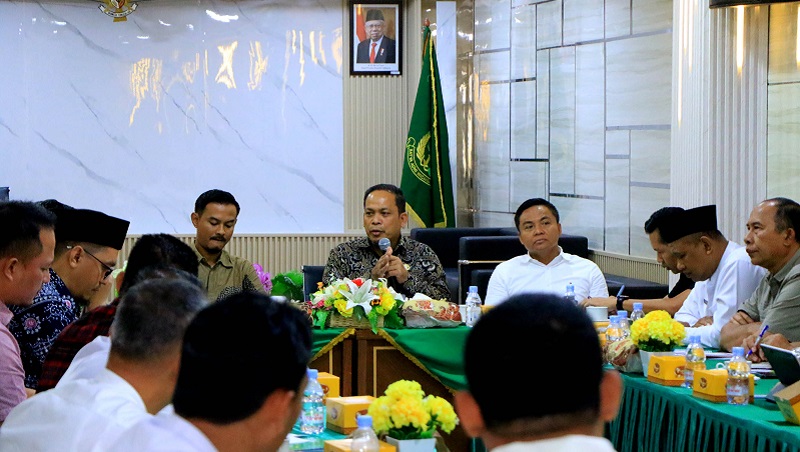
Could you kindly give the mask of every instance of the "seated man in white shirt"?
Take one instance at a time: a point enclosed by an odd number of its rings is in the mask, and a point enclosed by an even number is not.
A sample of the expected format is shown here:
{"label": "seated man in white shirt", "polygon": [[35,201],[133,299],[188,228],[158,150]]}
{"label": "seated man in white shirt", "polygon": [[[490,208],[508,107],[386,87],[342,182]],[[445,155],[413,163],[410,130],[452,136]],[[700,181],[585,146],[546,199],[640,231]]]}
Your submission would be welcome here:
{"label": "seated man in white shirt", "polygon": [[199,281],[184,271],[188,278],[150,280],[134,286],[122,298],[111,331],[111,348],[106,368],[93,378],[72,380],[28,399],[13,410],[0,431],[0,442],[3,450],[26,451],[104,450],[121,432],[135,423],[156,413],[170,403],[177,379],[183,333],[193,316],[208,303]]}
{"label": "seated man in white shirt", "polygon": [[[621,402],[622,384],[619,374],[613,369],[603,370],[604,363],[597,333],[591,320],[581,308],[563,301],[560,296],[545,294],[520,294],[512,297],[483,316],[474,327],[467,338],[464,354],[465,374],[469,390],[456,393],[455,402],[461,425],[469,436],[481,438],[489,451],[496,452],[531,451],[614,451],[612,444],[603,437],[605,423],[615,419]],[[580,382],[560,390],[552,390],[553,376],[550,372],[532,372],[516,383],[524,383],[526,390],[518,391],[514,384],[498,384],[498,375],[519,375],[521,357],[508,344],[535,344],[536,349],[549,351],[550,355],[565,357],[558,360],[558,375]]]}
{"label": "seated man in white shirt", "polygon": [[137,425],[122,434],[109,451],[248,451],[277,451],[299,416],[306,379],[306,370],[311,354],[311,329],[304,312],[283,302],[273,301],[265,295],[246,291],[221,300],[200,312],[186,330],[178,379],[173,399],[174,414],[162,414]]}
{"label": "seated man in white shirt", "polygon": [[766,272],[763,268],[753,265],[743,246],[727,240],[717,228],[716,205],[709,205],[686,210],[679,215],[672,225],[662,228],[662,239],[667,242],[676,261],[678,270],[697,283],[674,318],[688,327],[686,336],[699,335],[704,346],[716,348],[720,346],[720,331],[736,312],[740,305],[751,296]]}
{"label": "seated man in white shirt", "polygon": [[558,243],[562,230],[558,211],[552,203],[539,197],[522,202],[515,214],[515,224],[519,232],[520,241],[526,248],[529,253],[511,259],[498,265],[493,272],[488,285],[485,305],[496,305],[512,295],[528,292],[543,292],[564,295],[567,285],[573,283],[575,291],[575,301],[579,302],[588,297],[608,297],[608,291],[604,275],[596,264],[589,260],[563,252]]}

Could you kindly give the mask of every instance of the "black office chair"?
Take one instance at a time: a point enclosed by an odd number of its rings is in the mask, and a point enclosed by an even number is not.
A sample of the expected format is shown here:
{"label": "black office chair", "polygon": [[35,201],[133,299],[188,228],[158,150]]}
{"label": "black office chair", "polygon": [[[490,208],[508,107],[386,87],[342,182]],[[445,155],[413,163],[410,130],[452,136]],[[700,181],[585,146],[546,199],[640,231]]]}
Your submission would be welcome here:
{"label": "black office chair", "polygon": [[310,295],[317,291],[317,283],[322,281],[325,266],[321,265],[303,265],[301,269],[303,276],[303,292],[304,300],[310,300]]}

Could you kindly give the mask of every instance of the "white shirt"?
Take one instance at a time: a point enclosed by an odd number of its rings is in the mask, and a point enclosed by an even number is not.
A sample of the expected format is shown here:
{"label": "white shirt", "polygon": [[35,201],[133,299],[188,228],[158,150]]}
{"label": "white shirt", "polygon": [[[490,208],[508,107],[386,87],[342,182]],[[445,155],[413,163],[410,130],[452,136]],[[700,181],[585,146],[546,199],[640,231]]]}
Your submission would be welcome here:
{"label": "white shirt", "polygon": [[104,450],[127,428],[142,420],[152,416],[147,413],[143,400],[131,385],[112,371],[104,369],[94,378],[75,380],[31,397],[13,409],[0,430],[0,451],[77,451]]}
{"label": "white shirt", "polygon": [[697,282],[680,309],[674,316],[676,320],[693,325],[702,317],[713,316],[713,324],[694,328],[687,328],[686,336],[699,335],[704,346],[718,348],[721,329],[752,294],[767,272],[764,268],[752,264],[743,246],[729,241],[717,268],[709,279],[705,281]]}
{"label": "white shirt", "polygon": [[163,413],[135,425],[124,432],[118,437],[116,442],[106,449],[108,452],[153,451],[163,451],[178,452],[182,451],[203,452],[216,452],[216,448],[204,434],[192,424],[175,413]]}
{"label": "white shirt", "polygon": [[110,337],[105,336],[98,336],[92,341],[81,348],[75,356],[64,374],[56,385],[58,387],[71,381],[89,378],[94,378],[104,370],[108,361],[111,345]]}
{"label": "white shirt", "polygon": [[503,445],[492,449],[492,452],[561,452],[571,452],[575,451],[586,452],[612,452],[616,450],[608,439],[600,437],[581,435],[567,435],[554,438],[535,441],[523,442],[515,442]]}
{"label": "white shirt", "polygon": [[521,293],[540,292],[551,293],[561,296],[565,294],[567,285],[571,282],[575,288],[575,296],[577,303],[588,297],[609,297],[605,278],[602,272],[596,264],[590,260],[566,253],[559,246],[559,254],[550,263],[546,265],[534,259],[527,254],[513,258],[498,265],[493,272],[488,285],[485,305],[495,305],[499,304],[509,297]]}

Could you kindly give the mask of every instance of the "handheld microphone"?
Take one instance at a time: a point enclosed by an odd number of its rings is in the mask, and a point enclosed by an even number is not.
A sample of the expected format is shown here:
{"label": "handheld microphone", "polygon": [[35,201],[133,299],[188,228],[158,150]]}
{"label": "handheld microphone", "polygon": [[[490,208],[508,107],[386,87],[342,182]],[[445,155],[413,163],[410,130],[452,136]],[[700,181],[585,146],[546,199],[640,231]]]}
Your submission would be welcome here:
{"label": "handheld microphone", "polygon": [[382,238],[378,241],[378,245],[381,250],[381,251],[386,252],[386,250],[390,247],[391,243],[389,239],[385,237],[383,238]]}

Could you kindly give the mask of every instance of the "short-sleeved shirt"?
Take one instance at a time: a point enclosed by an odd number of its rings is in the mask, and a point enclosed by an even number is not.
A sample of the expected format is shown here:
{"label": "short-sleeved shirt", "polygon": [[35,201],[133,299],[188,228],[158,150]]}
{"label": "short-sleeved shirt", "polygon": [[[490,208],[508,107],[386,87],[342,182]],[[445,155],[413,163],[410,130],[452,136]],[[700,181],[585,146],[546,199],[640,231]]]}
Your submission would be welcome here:
{"label": "short-sleeved shirt", "polygon": [[[441,299],[450,300],[450,292],[447,285],[443,268],[436,253],[427,245],[406,237],[401,237],[392,253],[404,263],[409,275],[408,280],[401,284],[394,277],[388,278],[388,284],[397,292],[412,298],[418,292],[434,299]],[[361,237],[338,245],[331,250],[323,276],[323,283],[328,284],[335,280],[345,278],[353,279],[358,278],[371,278],[371,273],[381,256],[374,251],[371,243],[367,237]]]}
{"label": "short-sleeved shirt", "polygon": [[20,356],[20,351],[16,340],[7,327],[13,315],[11,311],[0,300],[0,423],[5,420],[11,410],[27,398],[24,383],[24,371]]}
{"label": "short-sleeved shirt", "polygon": [[118,298],[108,305],[98,307],[90,311],[84,316],[66,327],[53,343],[42,367],[42,373],[38,382],[37,391],[44,391],[54,387],[66,371],[78,351],[98,336],[108,336],[119,302]]}
{"label": "short-sleeved shirt", "polygon": [[677,282],[668,295],[668,298],[674,298],[682,293],[687,290],[691,290],[695,287],[695,282],[686,276],[682,273],[681,273]]}
{"label": "short-sleeved shirt", "polygon": [[119,436],[116,442],[106,449],[108,452],[138,450],[144,451],[195,452],[217,452],[216,448],[211,442],[200,430],[187,420],[174,413],[159,413],[158,415],[135,425]]}
{"label": "short-sleeved shirt", "polygon": [[44,284],[34,299],[32,304],[27,306],[13,306],[8,308],[15,314],[8,327],[19,343],[21,357],[25,371],[25,386],[32,389],[36,389],[42,369],[42,365],[53,343],[64,328],[79,318],[81,314],[81,309],[61,278],[54,270],[50,268],[50,282]]}
{"label": "short-sleeved shirt", "polygon": [[774,275],[769,274],[763,278],[753,294],[740,309],[756,321],[761,321],[769,326],[769,333],[781,333],[791,342],[800,341],[800,250]]}
{"label": "short-sleeved shirt", "polygon": [[258,291],[266,294],[265,288],[258,277],[253,264],[245,259],[233,256],[223,250],[215,265],[210,266],[204,257],[193,247],[199,261],[198,276],[204,287],[209,300],[213,302],[242,291]]}

